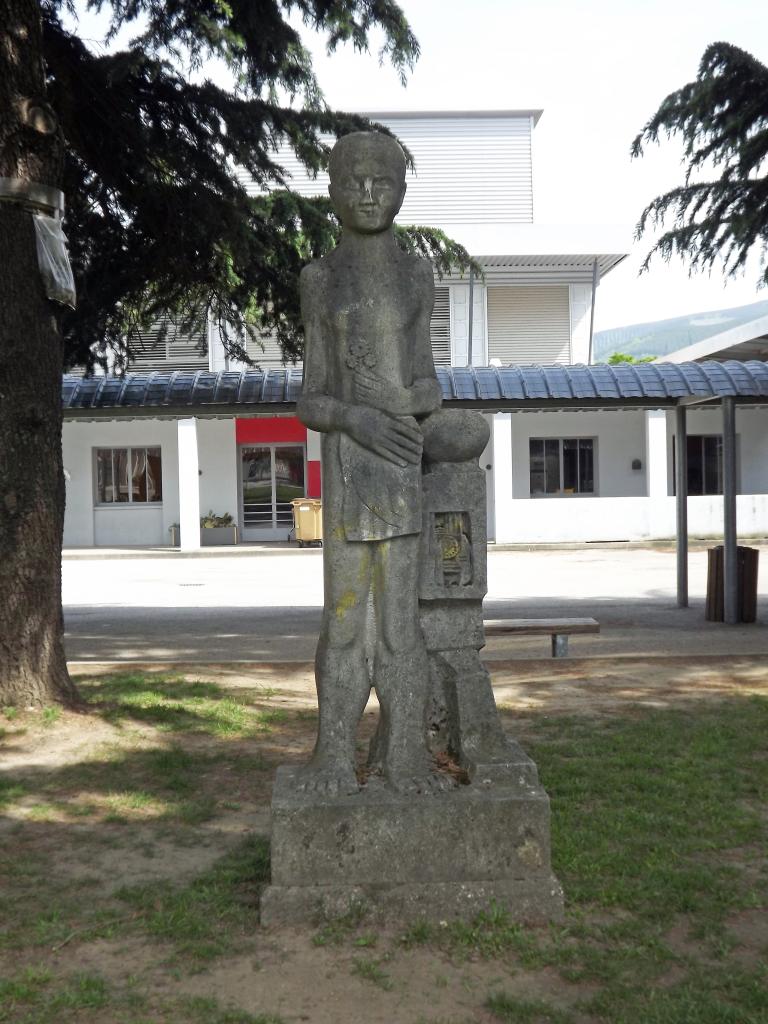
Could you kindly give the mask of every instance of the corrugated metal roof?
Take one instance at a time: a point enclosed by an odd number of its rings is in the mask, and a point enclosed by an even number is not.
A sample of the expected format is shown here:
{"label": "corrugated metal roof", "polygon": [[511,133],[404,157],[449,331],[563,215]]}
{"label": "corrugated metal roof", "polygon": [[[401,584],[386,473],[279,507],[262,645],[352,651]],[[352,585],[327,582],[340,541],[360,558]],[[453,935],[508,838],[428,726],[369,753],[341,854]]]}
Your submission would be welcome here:
{"label": "corrugated metal roof", "polygon": [[[466,368],[439,366],[436,371],[447,405],[470,404],[479,408],[570,408],[643,406],[647,408],[731,396],[745,402],[768,402],[768,363],[731,361],[675,364],[655,363],[650,364],[523,366]],[[286,368],[215,372],[187,371],[133,373],[121,378],[64,376],[62,386],[64,413],[67,419],[118,416],[219,416],[291,411],[301,392],[302,370]]]}
{"label": "corrugated metal roof", "polygon": [[[388,127],[412,153],[416,166],[406,174],[407,192],[396,222],[442,228],[447,224],[527,224],[533,221],[531,155],[532,111],[485,113],[397,113],[374,115],[377,120]],[[286,173],[291,188],[304,196],[327,196],[329,180],[327,169],[311,175],[286,142],[274,154],[275,161]],[[236,171],[239,181],[250,195],[260,195],[260,187],[243,168]],[[330,135],[321,135],[322,141],[329,146],[336,140]]]}

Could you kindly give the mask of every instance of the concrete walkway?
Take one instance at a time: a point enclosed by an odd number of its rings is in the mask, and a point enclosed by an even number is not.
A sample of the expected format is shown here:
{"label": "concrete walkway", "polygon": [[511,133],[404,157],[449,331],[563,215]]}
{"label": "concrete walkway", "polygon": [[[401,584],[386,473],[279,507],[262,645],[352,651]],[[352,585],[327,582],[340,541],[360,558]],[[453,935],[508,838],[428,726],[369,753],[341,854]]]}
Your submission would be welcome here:
{"label": "concrete walkway", "polygon": [[[193,556],[168,549],[65,552],[63,575],[67,654],[72,662],[129,661],[203,663],[249,662],[310,662],[313,657],[322,606],[322,550],[273,545],[207,549]],[[677,609],[675,597],[675,555],[672,549],[588,545],[561,549],[489,549],[489,592],[485,607],[487,618],[593,616],[601,622],[601,636],[572,638],[570,651],[575,658],[623,657],[768,655],[768,547],[761,548],[759,623],[732,627],[705,622],[706,554],[702,548],[690,554],[691,608]],[[548,639],[539,637],[490,638],[484,654],[487,660],[538,659],[548,655]]]}

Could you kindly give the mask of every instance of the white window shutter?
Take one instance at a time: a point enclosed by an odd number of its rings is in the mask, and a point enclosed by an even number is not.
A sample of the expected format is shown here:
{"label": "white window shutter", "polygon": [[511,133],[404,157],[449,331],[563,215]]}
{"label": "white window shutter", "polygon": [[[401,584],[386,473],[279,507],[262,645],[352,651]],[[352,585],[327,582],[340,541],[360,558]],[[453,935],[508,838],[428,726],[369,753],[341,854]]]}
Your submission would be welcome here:
{"label": "white window shutter", "polygon": [[451,289],[451,346],[452,352],[451,361],[454,366],[468,366],[468,285],[453,285]]}
{"label": "white window shutter", "polygon": [[[457,366],[469,366],[469,354],[468,349],[469,335],[468,328],[469,284],[451,285],[451,323],[452,365]],[[475,283],[473,287],[472,306],[472,364],[476,366],[487,366],[486,321],[486,286]]]}

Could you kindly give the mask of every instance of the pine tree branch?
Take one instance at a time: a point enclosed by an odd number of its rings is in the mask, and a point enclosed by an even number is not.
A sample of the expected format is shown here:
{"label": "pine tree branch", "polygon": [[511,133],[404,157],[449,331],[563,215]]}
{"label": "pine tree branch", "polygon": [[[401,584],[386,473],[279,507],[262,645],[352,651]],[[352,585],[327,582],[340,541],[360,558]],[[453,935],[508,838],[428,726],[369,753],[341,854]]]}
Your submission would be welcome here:
{"label": "pine tree branch", "polygon": [[[44,4],[44,41],[51,96],[68,142],[63,184],[67,195],[67,231],[79,298],[77,311],[64,314],[62,321],[68,365],[104,361],[109,348],[120,365],[145,340],[147,329],[160,314],[171,313],[180,329],[212,314],[235,348],[244,329],[255,324],[275,335],[289,358],[299,357],[303,343],[297,297],[298,274],[303,264],[327,251],[335,242],[337,227],[328,201],[307,199],[297,195],[276,151],[292,151],[310,175],[326,169],[332,140],[354,130],[392,131],[357,115],[328,110],[316,97],[296,108],[276,99],[280,90],[314,89],[295,29],[282,18],[292,4],[276,0],[255,4],[241,0],[178,0],[172,6],[158,0],[98,0],[96,7],[112,8],[111,31],[145,20],[136,42],[118,53],[95,53],[61,24],[58,0]],[[306,23],[326,34],[330,49],[345,41],[364,49],[372,27],[383,28],[388,58],[402,70],[419,52],[398,5],[386,0],[304,0],[295,6]],[[192,62],[212,54],[225,58],[240,77],[240,88],[230,92],[208,81],[190,81],[174,61]],[[467,254],[448,240],[414,233],[411,244],[434,261],[440,274]]]}
{"label": "pine tree branch", "polygon": [[[768,177],[764,174],[768,155],[768,69],[752,55],[725,42],[709,45],[701,60],[696,80],[667,96],[632,144],[632,157],[643,156],[644,144],[677,135],[682,138],[686,165],[684,185],[653,199],[641,214],[635,233],[638,240],[650,226],[659,227],[671,217],[674,225],[660,236],[644,261],[641,270],[647,270],[653,256],[658,254],[667,260],[677,254],[688,261],[692,270],[711,269],[718,260],[729,277],[743,269],[751,252],[758,248],[763,263],[759,284],[768,283],[765,253],[768,242]],[[700,172],[719,169],[719,178],[706,181],[696,180]]]}

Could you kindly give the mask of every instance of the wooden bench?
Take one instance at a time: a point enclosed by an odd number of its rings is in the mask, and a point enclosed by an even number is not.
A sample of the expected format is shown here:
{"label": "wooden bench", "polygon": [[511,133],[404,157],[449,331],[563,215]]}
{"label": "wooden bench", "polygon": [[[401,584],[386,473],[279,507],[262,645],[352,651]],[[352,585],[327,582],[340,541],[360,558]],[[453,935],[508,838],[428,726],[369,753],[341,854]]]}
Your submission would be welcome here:
{"label": "wooden bench", "polygon": [[484,624],[486,636],[514,635],[551,635],[552,658],[566,657],[568,653],[568,640],[570,635],[595,634],[600,633],[600,624],[593,618],[562,618],[558,619],[502,619],[486,620]]}

